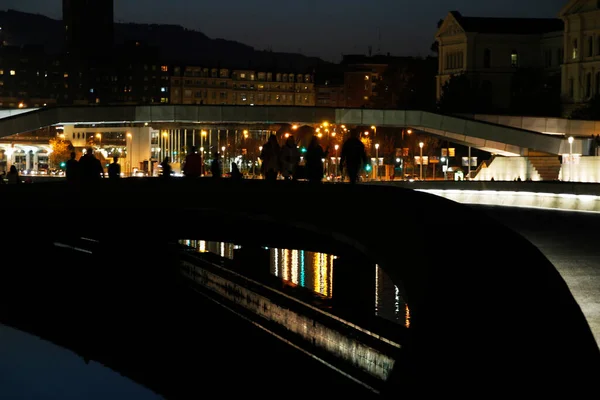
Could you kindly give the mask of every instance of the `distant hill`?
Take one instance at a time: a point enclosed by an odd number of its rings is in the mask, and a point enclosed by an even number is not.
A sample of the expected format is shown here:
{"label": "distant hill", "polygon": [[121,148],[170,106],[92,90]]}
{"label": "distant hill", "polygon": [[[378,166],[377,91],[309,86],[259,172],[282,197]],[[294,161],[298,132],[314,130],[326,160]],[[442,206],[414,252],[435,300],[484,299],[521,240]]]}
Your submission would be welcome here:
{"label": "distant hill", "polygon": [[[320,59],[293,53],[283,53],[257,50],[252,47],[235,41],[208,38],[205,34],[176,25],[121,23],[115,23],[115,40],[116,44],[140,40],[149,46],[157,46],[160,50],[161,58],[167,63],[204,66],[220,66],[232,68],[247,68],[290,69],[305,71],[313,69],[318,65],[330,64]],[[29,44],[43,45],[48,53],[59,53],[63,51],[64,38],[62,21],[39,15],[12,10],[0,11],[0,24],[6,43],[19,46]]]}

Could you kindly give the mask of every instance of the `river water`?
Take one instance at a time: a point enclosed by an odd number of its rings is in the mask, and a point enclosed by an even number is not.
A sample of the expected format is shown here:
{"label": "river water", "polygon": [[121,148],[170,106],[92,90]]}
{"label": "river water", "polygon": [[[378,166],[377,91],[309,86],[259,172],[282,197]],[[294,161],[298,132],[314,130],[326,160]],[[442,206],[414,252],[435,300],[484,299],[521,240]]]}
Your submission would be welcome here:
{"label": "river water", "polygon": [[[296,286],[302,287],[327,299],[333,299],[336,292],[334,286],[334,262],[337,257],[334,255],[294,249],[286,249],[268,248],[269,252],[270,273],[284,282]],[[384,270],[376,265],[372,265],[375,270],[374,287],[374,296],[371,300],[373,313],[377,316],[404,326],[410,327],[410,312],[408,306],[402,297],[398,288]],[[234,260],[234,251],[242,246],[231,243],[196,240],[181,240],[180,243],[196,249],[199,253],[212,253],[224,258]]]}

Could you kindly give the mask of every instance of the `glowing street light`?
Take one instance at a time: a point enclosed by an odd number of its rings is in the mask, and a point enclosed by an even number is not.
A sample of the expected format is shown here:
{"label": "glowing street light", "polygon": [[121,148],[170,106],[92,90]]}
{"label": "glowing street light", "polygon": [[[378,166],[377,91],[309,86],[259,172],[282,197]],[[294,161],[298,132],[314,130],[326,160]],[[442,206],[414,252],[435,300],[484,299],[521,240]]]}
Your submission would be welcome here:
{"label": "glowing street light", "polygon": [[420,180],[423,180],[423,151],[424,143],[422,142],[419,143],[420,151]]}
{"label": "glowing street light", "polygon": [[568,142],[570,146],[570,155],[572,155],[572,148],[574,140],[574,137],[570,136],[568,139]]}
{"label": "glowing street light", "polygon": [[292,127],[293,130],[297,130],[298,129],[298,125],[294,124]]}
{"label": "glowing street light", "polygon": [[376,154],[376,171],[375,171],[377,179],[379,178],[378,170],[379,164],[379,160],[378,151],[380,146],[379,143],[377,143],[375,144]]}

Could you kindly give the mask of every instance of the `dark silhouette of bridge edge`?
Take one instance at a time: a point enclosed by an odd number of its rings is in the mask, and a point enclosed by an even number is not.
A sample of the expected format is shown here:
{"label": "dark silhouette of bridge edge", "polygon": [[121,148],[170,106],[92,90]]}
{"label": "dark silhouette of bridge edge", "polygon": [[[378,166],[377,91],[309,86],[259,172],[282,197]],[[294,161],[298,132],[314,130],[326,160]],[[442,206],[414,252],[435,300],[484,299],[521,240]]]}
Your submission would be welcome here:
{"label": "dark silhouette of bridge edge", "polygon": [[[522,237],[475,210],[435,196],[400,188],[379,186],[319,185],[256,181],[173,180],[133,179],[105,183],[92,187],[70,187],[64,183],[28,185],[10,188],[3,196],[7,208],[22,220],[13,235],[17,238],[23,229],[41,217],[54,228],[54,234],[72,234],[73,227],[64,221],[67,214],[81,221],[87,216],[121,216],[138,232],[147,232],[157,240],[173,240],[185,238],[203,238],[212,234],[233,242],[254,237],[264,242],[302,248],[302,236],[294,236],[294,229],[318,233],[324,248],[358,251],[380,265],[403,290],[411,310],[411,326],[407,341],[399,352],[397,365],[388,385],[390,395],[398,391],[410,397],[456,393],[468,397],[477,397],[488,391],[496,393],[547,394],[589,392],[599,374],[600,353],[584,316],[559,273],[540,251]],[[91,224],[79,224],[74,232],[104,241],[115,240],[112,233]],[[276,223],[281,229],[271,229]]]}

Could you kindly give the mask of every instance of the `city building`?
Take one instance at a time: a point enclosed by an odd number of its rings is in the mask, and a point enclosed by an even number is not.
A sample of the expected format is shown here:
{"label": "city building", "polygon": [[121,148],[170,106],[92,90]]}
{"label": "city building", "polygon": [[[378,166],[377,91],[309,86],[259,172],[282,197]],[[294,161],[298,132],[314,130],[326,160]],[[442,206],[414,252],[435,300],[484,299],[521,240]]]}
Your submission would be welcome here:
{"label": "city building", "polygon": [[378,88],[377,84],[383,74],[387,69],[393,57],[381,55],[370,56],[360,55],[344,55],[341,63],[344,69],[344,90],[346,107],[353,108],[360,108],[367,107],[373,97],[377,95]]}
{"label": "city building", "polygon": [[316,70],[315,79],[316,105],[320,107],[345,108],[346,104],[346,101],[344,79],[344,72],[342,66],[337,64],[333,65],[323,66]]}
{"label": "city building", "polygon": [[114,59],[109,63],[91,63],[88,72],[90,77],[87,83],[86,96],[88,104],[146,104],[169,103],[171,66],[162,63],[159,49],[139,41],[133,41],[114,47],[113,51]]}
{"label": "city building", "polygon": [[562,95],[567,107],[573,109],[600,94],[600,26],[598,22],[600,18],[600,2],[594,1],[571,0],[564,6],[559,15],[564,22],[564,39],[565,59],[562,68]]}
{"label": "city building", "polygon": [[114,41],[114,0],[63,0],[63,20],[65,31],[65,40],[67,53],[75,55],[96,56],[105,52],[112,48]]}
{"label": "city building", "polygon": [[438,74],[436,82],[437,100],[441,98],[444,86],[453,75],[466,74],[473,84],[489,94],[493,108],[497,110],[508,110],[511,106],[511,97],[513,89],[513,77],[516,72],[523,69],[537,70],[546,75],[559,74],[563,58],[563,21],[559,19],[465,17],[457,11],[452,11],[446,17],[435,36],[439,46]]}
{"label": "city building", "polygon": [[246,70],[232,70],[225,68],[190,67],[175,67],[171,78],[170,103],[177,104],[238,105],[264,105],[315,106],[315,91],[313,74],[308,74]]}
{"label": "city building", "polygon": [[81,83],[82,75],[71,72],[63,57],[46,55],[42,46],[2,46],[0,50],[0,108],[18,108],[39,107],[60,104],[72,104]]}

